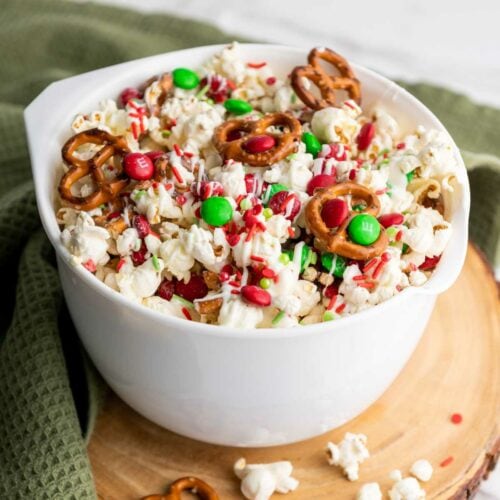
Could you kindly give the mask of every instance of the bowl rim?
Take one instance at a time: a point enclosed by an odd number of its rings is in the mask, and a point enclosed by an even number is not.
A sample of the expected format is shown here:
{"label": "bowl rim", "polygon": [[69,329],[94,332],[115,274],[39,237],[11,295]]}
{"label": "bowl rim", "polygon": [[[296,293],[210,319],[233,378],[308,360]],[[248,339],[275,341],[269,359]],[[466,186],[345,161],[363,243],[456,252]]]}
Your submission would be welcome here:
{"label": "bowl rim", "polygon": [[[456,280],[464,262],[467,249],[468,231],[467,223],[470,204],[470,190],[465,166],[455,142],[445,127],[429,109],[415,97],[391,80],[365,67],[350,61],[355,73],[362,73],[397,92],[426,115],[436,128],[447,134],[455,151],[460,169],[464,171],[461,181],[461,203],[453,210],[454,219],[457,215],[464,226],[461,230],[462,237],[458,241],[459,248],[454,253],[453,263],[449,255],[445,255],[437,269],[426,283],[420,287],[410,286],[385,301],[349,316],[341,317],[333,321],[290,327],[262,328],[234,328],[221,325],[211,325],[164,314],[138,303],[109,287],[81,266],[71,264],[71,254],[63,245],[60,237],[61,231],[55,232],[49,218],[55,219],[55,212],[52,200],[40,185],[37,163],[33,135],[37,131],[34,122],[45,95],[56,87],[70,85],[74,80],[115,69],[117,75],[149,60],[155,61],[175,55],[189,55],[203,50],[215,53],[229,44],[215,44],[168,52],[109,66],[54,82],[38,95],[25,110],[24,114],[34,180],[38,210],[44,229],[56,252],[59,262],[67,266],[86,284],[102,296],[152,320],[177,329],[189,329],[190,332],[217,337],[271,339],[278,338],[292,338],[328,332],[360,322],[368,322],[373,314],[381,315],[398,306],[401,301],[410,300],[410,296],[423,294],[436,295],[447,289]],[[309,49],[284,45],[247,43],[239,43],[243,50],[259,50],[267,52],[291,52],[306,57]],[[441,280],[435,279],[440,270]]]}

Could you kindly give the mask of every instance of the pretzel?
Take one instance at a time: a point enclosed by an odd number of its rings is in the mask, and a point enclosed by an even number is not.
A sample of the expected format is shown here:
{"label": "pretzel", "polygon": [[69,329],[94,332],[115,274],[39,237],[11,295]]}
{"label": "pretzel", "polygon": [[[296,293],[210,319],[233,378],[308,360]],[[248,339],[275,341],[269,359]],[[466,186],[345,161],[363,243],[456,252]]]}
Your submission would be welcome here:
{"label": "pretzel", "polygon": [[170,485],[169,492],[164,495],[158,494],[150,495],[145,497],[141,500],[182,500],[182,493],[188,491],[189,491],[195,494],[202,500],[219,500],[219,497],[213,488],[199,478],[189,477],[184,477],[177,480]]}
{"label": "pretzel", "polygon": [[163,105],[173,87],[173,79],[170,73],[164,73],[158,77],[159,76],[154,76],[145,81],[139,88],[139,92],[140,90],[143,94],[147,88],[157,80],[160,87],[161,92],[157,99],[156,103],[151,107],[151,114],[156,117],[160,116],[160,112]]}
{"label": "pretzel", "polygon": [[[340,55],[328,48],[313,48],[308,56],[308,66],[296,66],[291,74],[291,84],[298,97],[309,107],[316,110],[331,106],[337,106],[337,91],[342,90],[346,91],[350,98],[359,104],[361,101],[361,92],[360,83],[346,60]],[[303,78],[310,80],[317,86],[321,94],[321,99],[317,98],[311,91],[305,88]],[[328,74],[321,66],[320,60],[326,61],[336,68],[339,73],[338,76]]]}
{"label": "pretzel", "polygon": [[371,245],[366,246],[360,245],[348,240],[347,228],[353,215],[349,217],[335,230],[328,228],[323,219],[321,213],[324,204],[328,201],[337,197],[350,195],[352,205],[364,202],[366,206],[362,213],[377,216],[380,210],[380,203],[376,194],[365,186],[349,182],[337,184],[325,189],[318,190],[306,206],[306,224],[315,237],[315,245],[319,250],[331,252],[350,259],[365,261],[382,254],[388,245],[388,238],[385,230],[381,225],[381,232],[379,238]]}
{"label": "pretzel", "polygon": [[[102,130],[92,129],[77,134],[68,140],[62,148],[62,156],[65,162],[71,166],[60,180],[59,191],[62,198],[70,203],[74,208],[87,211],[95,208],[104,203],[114,200],[118,195],[129,183],[129,179],[122,174],[112,180],[107,180],[101,168],[109,159],[116,155],[122,156],[129,152],[126,140],[120,136],[114,136]],[[72,192],[73,185],[80,179],[88,174],[92,176],[96,186],[96,191],[86,196],[75,196]],[[83,160],[76,157],[75,152],[81,146],[89,143],[103,146],[90,160]]]}
{"label": "pretzel", "polygon": [[[268,166],[281,160],[290,154],[293,153],[301,135],[301,123],[291,115],[286,113],[273,113],[256,120],[247,120],[237,119],[227,121],[216,128],[214,135],[214,143],[216,148],[224,158],[242,162],[252,166]],[[275,145],[270,149],[264,152],[252,153],[245,149],[245,145],[249,139],[262,135],[271,136],[275,139]],[[270,126],[283,126],[288,128],[288,132],[277,133],[266,131]],[[230,134],[242,133],[241,137],[231,140]]]}

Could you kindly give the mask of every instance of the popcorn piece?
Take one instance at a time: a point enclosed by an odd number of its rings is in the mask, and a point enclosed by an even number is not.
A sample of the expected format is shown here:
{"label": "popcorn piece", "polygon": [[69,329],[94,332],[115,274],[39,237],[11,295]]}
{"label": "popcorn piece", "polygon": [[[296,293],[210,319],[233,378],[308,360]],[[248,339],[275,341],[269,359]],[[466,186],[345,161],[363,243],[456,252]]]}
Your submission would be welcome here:
{"label": "popcorn piece", "polygon": [[330,442],[327,445],[328,464],[342,467],[345,474],[350,481],[358,480],[359,476],[359,465],[369,457],[369,452],[366,446],[367,438],[364,434],[358,434],[346,433],[343,440],[337,445]]}
{"label": "popcorn piece", "polygon": [[275,492],[284,494],[294,490],[298,487],[299,482],[291,476],[293,468],[292,464],[288,461],[284,461],[265,464],[246,464],[245,458],[240,458],[233,466],[234,472],[238,478],[242,480],[241,485],[241,490],[246,499],[253,500],[268,500]]}
{"label": "popcorn piece", "polygon": [[411,477],[403,478],[401,473],[399,470],[391,471],[390,477],[395,483],[388,493],[390,500],[424,500],[426,496],[425,492],[420,486],[417,480]]}
{"label": "popcorn piece", "polygon": [[410,473],[414,476],[419,480],[425,482],[429,481],[431,479],[433,472],[433,468],[429,461],[424,459],[420,459],[415,462],[410,469]]}
{"label": "popcorn piece", "polygon": [[379,484],[375,482],[369,483],[363,485],[357,494],[357,500],[382,500],[382,493]]}

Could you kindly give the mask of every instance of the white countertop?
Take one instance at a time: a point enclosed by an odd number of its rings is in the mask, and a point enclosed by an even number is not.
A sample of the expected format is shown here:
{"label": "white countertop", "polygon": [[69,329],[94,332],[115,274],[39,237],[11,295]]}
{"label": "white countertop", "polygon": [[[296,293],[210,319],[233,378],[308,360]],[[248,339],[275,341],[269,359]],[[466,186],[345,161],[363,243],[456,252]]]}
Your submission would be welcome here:
{"label": "white countertop", "polygon": [[[159,11],[209,22],[229,33],[256,40],[308,47],[323,45],[331,47],[349,59],[376,70],[391,78],[412,81],[424,81],[448,87],[465,94],[478,102],[500,107],[500,0],[435,0],[431,3],[418,0],[363,0],[339,2],[332,0],[234,0],[227,2],[210,0],[96,0],[148,12]],[[500,500],[500,467],[497,467],[490,480],[483,484],[476,500]]]}

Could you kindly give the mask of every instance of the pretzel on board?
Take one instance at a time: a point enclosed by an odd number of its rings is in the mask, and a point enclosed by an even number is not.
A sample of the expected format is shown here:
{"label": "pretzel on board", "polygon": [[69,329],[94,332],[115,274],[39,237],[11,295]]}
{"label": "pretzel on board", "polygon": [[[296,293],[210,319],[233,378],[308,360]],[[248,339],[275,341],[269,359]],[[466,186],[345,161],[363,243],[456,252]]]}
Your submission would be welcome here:
{"label": "pretzel on board", "polygon": [[[308,56],[308,65],[295,67],[291,75],[291,84],[298,97],[309,107],[316,110],[331,106],[339,106],[337,102],[338,90],[344,90],[352,100],[359,104],[361,101],[361,88],[360,83],[347,61],[339,54],[327,48],[313,48]],[[316,97],[310,89],[306,88],[303,80],[304,78],[314,83],[318,88],[321,94],[321,98]],[[329,74],[321,65],[320,60],[322,60],[330,64],[338,71],[338,75]]]}
{"label": "pretzel on board", "polygon": [[200,500],[219,500],[219,496],[212,487],[205,482],[198,478],[192,477],[183,477],[171,484],[168,493],[163,495],[159,494],[150,495],[143,498],[142,500],[182,500],[182,492],[191,492],[197,495]]}
{"label": "pretzel on board", "polygon": [[325,203],[341,196],[351,196],[351,205],[361,204],[366,205],[362,213],[377,216],[380,210],[380,203],[376,194],[367,187],[352,182],[345,182],[337,184],[325,189],[318,190],[306,206],[306,224],[315,237],[315,246],[322,251],[328,251],[347,258],[365,261],[382,254],[388,245],[388,237],[383,226],[378,238],[373,244],[365,246],[355,243],[349,239],[347,230],[352,214],[336,229],[329,228],[324,221],[321,213]]}
{"label": "pretzel on board", "polygon": [[[91,129],[77,134],[68,140],[62,148],[62,158],[70,167],[61,179],[59,185],[60,197],[77,209],[88,211],[115,199],[128,184],[130,180],[122,173],[112,179],[107,179],[102,169],[106,162],[117,155],[122,157],[129,152],[126,140],[120,136],[114,136],[100,129]],[[78,196],[72,193],[72,189],[75,183],[90,174],[95,185],[95,190],[87,196]],[[104,146],[91,158],[85,161],[75,156],[77,149],[86,144],[93,144]]]}
{"label": "pretzel on board", "polygon": [[[216,128],[214,135],[214,143],[216,148],[224,158],[242,162],[252,166],[268,166],[279,161],[294,152],[301,136],[301,123],[291,115],[286,113],[273,113],[256,120],[249,120],[237,119],[227,121]],[[250,140],[261,137],[273,137],[274,145],[265,151],[257,152],[249,151],[247,147]],[[271,127],[283,127],[288,130],[281,132],[267,130]]]}

